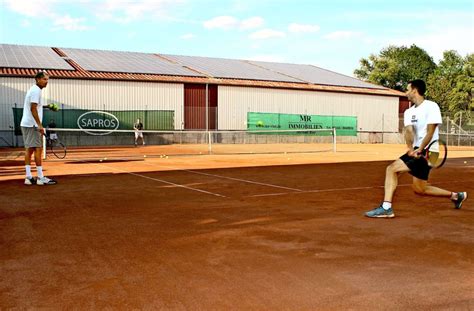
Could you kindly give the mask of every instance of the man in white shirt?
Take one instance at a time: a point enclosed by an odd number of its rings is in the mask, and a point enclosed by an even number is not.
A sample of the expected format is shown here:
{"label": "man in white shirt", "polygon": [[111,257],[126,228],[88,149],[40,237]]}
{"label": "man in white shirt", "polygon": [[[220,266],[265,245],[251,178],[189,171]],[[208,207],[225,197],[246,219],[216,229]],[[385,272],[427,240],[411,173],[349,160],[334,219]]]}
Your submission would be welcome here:
{"label": "man in white shirt", "polygon": [[144,137],[143,134],[142,129],[143,131],[143,124],[139,118],[138,120],[137,118],[136,123],[134,123],[135,137],[135,146],[137,146],[138,140],[140,137],[143,145],[145,145]]}
{"label": "man in white shirt", "polygon": [[[43,137],[45,130],[42,124],[43,112],[43,102],[41,96],[41,90],[47,86],[49,77],[45,72],[41,71],[35,75],[36,84],[30,88],[25,97],[22,120],[20,124],[25,147],[25,168],[26,172],[25,185],[49,185],[56,184],[55,180],[44,177],[42,163]],[[38,178],[34,179],[31,172],[31,155],[34,154]]]}
{"label": "man in white shirt", "polygon": [[417,194],[424,195],[444,197],[448,197],[453,201],[455,208],[459,209],[467,198],[467,192],[452,192],[429,185],[427,181],[431,168],[425,158],[419,156],[422,151],[433,141],[439,139],[439,132],[438,125],[442,123],[441,113],[438,105],[434,102],[424,99],[424,95],[426,90],[426,86],[424,80],[412,80],[408,85],[406,94],[413,106],[405,111],[404,116],[404,122],[405,130],[404,135],[408,151],[402,156],[387,167],[385,179],[385,191],[384,200],[380,206],[364,214],[368,217],[377,218],[393,218],[392,199],[398,183],[398,176],[405,172],[409,172],[413,177],[413,189]]}

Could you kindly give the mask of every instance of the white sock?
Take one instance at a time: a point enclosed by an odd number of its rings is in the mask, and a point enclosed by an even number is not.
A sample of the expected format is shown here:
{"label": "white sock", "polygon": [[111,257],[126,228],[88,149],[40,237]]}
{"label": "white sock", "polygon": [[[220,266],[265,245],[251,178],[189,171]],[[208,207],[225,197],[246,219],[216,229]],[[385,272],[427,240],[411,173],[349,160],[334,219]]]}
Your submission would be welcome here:
{"label": "white sock", "polygon": [[390,209],[392,205],[392,203],[387,201],[385,201],[382,203],[382,207],[386,210]]}
{"label": "white sock", "polygon": [[31,169],[31,165],[25,165],[26,175],[27,178],[32,178]]}
{"label": "white sock", "polygon": [[39,178],[43,178],[44,177],[43,172],[42,166],[37,166],[37,173]]}

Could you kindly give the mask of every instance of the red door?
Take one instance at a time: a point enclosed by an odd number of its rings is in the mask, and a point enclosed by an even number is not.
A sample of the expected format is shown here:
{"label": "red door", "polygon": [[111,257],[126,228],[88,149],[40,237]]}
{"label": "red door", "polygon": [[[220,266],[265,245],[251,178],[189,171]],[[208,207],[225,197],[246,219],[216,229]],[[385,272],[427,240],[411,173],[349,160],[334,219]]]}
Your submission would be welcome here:
{"label": "red door", "polygon": [[[206,130],[206,84],[184,84],[184,129],[189,130]],[[208,128],[209,130],[213,130],[217,129],[217,85],[208,85]]]}

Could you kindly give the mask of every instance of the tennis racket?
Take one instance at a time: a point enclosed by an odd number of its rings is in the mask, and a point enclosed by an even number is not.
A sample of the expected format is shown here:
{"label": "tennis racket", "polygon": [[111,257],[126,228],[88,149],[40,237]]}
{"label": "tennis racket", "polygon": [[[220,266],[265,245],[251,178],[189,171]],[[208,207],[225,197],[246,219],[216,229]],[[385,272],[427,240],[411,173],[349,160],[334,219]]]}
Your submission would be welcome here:
{"label": "tennis racket", "polygon": [[439,168],[443,166],[446,161],[448,152],[446,144],[441,140],[435,140],[429,144],[423,151],[420,156],[424,158],[427,160],[429,166],[433,168]]}
{"label": "tennis racket", "polygon": [[44,134],[46,141],[46,146],[55,157],[59,159],[63,159],[65,158],[67,154],[67,150],[65,145],[57,138],[51,140],[49,135],[48,135],[46,129]]}
{"label": "tennis racket", "polygon": [[59,159],[63,159],[66,157],[67,151],[66,146],[58,139],[48,139],[49,141],[49,148],[54,156]]}

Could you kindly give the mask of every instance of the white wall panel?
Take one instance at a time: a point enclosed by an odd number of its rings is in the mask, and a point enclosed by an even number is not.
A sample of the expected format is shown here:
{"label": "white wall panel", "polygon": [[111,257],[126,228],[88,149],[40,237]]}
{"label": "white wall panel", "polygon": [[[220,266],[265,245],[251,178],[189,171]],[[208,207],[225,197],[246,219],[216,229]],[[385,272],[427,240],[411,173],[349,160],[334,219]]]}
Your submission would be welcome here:
{"label": "white wall panel", "polygon": [[[184,85],[176,83],[162,83],[140,82],[83,80],[61,79],[50,79],[50,82],[43,92],[43,97],[46,103],[52,102],[64,105],[64,109],[83,109],[118,110],[122,111],[133,110],[175,110],[175,129],[181,129],[183,122]],[[9,78],[0,78],[1,93],[0,98],[0,129],[8,129],[9,124],[13,124],[12,106],[15,102],[22,108],[26,92],[34,83],[34,79],[24,78]]]}
{"label": "white wall panel", "polygon": [[399,101],[398,97],[394,97],[371,95],[336,93],[295,90],[225,86],[219,86],[218,95],[219,118],[218,123],[218,128],[224,130],[247,129],[247,112],[256,112],[317,115],[352,116],[357,116],[359,131],[398,131],[398,107]]}

